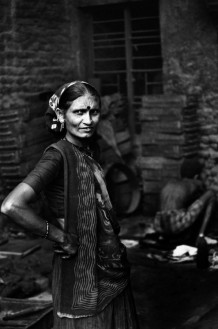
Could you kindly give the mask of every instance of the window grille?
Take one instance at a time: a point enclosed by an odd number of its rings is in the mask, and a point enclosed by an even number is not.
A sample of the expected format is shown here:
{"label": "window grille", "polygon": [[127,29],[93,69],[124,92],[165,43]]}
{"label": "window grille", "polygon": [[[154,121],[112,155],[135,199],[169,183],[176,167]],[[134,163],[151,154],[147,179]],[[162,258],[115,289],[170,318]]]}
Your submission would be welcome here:
{"label": "window grille", "polygon": [[95,9],[92,16],[93,22],[93,72],[95,78],[100,78],[102,95],[107,94],[111,94],[115,92],[119,92],[127,95],[129,100],[134,107],[141,106],[141,95],[162,94],[162,64],[158,5],[158,1],[152,1],[152,3],[147,4],[143,2],[135,2],[125,7],[117,5],[109,6],[100,6]]}

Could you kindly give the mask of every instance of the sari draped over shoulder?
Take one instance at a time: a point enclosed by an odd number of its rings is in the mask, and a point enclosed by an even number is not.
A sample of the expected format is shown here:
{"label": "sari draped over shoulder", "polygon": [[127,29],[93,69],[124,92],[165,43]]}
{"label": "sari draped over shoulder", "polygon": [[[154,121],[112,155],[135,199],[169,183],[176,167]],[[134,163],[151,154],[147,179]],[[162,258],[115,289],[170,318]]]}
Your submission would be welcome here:
{"label": "sari draped over shoulder", "polygon": [[56,291],[55,296],[58,296],[55,301],[59,317],[66,317],[77,318],[91,316],[95,315],[102,311],[112,300],[122,292],[129,282],[129,265],[127,261],[125,248],[121,243],[118,237],[118,226],[115,220],[112,208],[103,177],[103,171],[97,162],[64,139],[48,147],[57,149],[61,154],[64,161],[64,227],[65,231],[76,235],[79,241],[78,252],[74,258],[64,259],[57,255],[53,265],[59,267],[59,284],[55,287]]}

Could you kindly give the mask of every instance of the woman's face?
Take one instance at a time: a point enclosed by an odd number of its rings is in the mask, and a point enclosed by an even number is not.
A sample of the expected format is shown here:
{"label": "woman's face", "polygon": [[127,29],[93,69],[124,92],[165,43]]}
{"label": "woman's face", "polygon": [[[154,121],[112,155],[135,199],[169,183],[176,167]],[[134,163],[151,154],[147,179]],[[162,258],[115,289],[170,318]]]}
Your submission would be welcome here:
{"label": "woman's face", "polygon": [[100,119],[100,109],[99,100],[95,97],[88,94],[85,95],[80,97],[73,101],[71,105],[64,115],[66,130],[67,130],[66,137],[69,141],[73,142],[78,139],[83,139],[90,138],[94,133],[96,129]]}

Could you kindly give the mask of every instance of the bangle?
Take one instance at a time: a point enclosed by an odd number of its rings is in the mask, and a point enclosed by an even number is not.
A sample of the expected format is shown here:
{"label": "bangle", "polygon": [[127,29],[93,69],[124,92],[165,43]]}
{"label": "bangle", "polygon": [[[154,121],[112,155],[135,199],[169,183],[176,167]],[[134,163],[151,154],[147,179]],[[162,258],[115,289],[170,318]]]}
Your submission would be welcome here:
{"label": "bangle", "polygon": [[46,232],[44,236],[44,239],[47,239],[49,231],[49,223],[46,219]]}

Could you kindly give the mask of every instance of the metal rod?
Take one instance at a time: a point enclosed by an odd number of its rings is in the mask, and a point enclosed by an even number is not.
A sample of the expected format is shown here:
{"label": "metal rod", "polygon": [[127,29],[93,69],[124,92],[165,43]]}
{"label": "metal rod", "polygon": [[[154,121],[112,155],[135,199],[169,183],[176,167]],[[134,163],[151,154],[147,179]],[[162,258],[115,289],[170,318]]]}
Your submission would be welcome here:
{"label": "metal rod", "polygon": [[125,30],[125,39],[126,59],[126,67],[127,71],[126,75],[127,81],[127,88],[128,108],[128,122],[131,138],[132,143],[134,143],[135,127],[135,118],[133,106],[133,86],[132,65],[132,53],[131,32],[131,16],[129,8],[125,8],[124,12]]}

